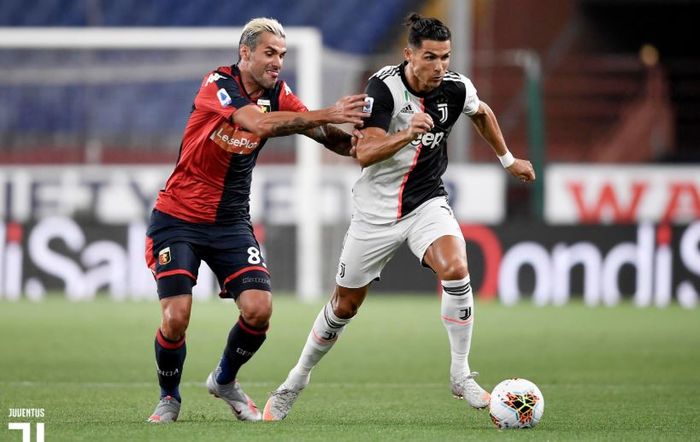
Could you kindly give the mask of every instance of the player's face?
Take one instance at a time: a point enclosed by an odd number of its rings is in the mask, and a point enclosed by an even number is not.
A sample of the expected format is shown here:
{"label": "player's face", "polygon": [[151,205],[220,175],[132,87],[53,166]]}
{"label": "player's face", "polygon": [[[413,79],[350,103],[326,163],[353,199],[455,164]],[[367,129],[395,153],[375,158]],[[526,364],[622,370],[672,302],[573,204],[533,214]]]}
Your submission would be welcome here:
{"label": "player's face", "polygon": [[284,57],[287,51],[285,39],[268,32],[263,32],[254,50],[248,52],[248,64],[250,72],[253,78],[258,85],[267,89],[272,88],[277,80],[282,68]]}
{"label": "player's face", "polygon": [[432,90],[440,85],[449,66],[451,51],[451,44],[449,40],[443,41],[424,40],[419,48],[407,48],[405,52],[406,60],[409,62],[408,67],[416,81],[418,86],[418,91],[422,92]]}

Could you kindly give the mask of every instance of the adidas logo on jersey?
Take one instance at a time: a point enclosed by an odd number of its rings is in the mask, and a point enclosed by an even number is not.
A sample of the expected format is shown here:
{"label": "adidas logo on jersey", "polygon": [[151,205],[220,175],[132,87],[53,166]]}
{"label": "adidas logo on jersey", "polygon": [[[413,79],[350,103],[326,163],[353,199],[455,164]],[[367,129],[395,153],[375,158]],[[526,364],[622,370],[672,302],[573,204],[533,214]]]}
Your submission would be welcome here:
{"label": "adidas logo on jersey", "polygon": [[410,103],[408,103],[403,107],[399,113],[404,114],[411,114],[415,113],[413,108]]}

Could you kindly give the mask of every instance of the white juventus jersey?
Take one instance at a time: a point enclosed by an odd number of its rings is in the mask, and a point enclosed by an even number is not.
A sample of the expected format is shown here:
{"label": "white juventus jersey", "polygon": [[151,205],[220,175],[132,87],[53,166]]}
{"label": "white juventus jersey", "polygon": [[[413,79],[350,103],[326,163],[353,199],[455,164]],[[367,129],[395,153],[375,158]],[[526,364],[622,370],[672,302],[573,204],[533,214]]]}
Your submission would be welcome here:
{"label": "white juventus jersey", "polygon": [[447,194],[441,178],[447,167],[446,140],[453,126],[461,114],[473,115],[478,110],[479,100],[472,82],[460,73],[448,71],[441,85],[429,92],[422,94],[412,90],[405,79],[405,62],[397,66],[385,66],[369,79],[366,92],[374,101],[371,115],[365,122],[364,127],[378,127],[384,129],[389,135],[408,128],[414,113],[423,112],[429,113],[435,124],[433,129],[402,148],[390,158],[365,168],[353,188],[353,218],[375,224],[385,224],[397,221],[431,198]]}

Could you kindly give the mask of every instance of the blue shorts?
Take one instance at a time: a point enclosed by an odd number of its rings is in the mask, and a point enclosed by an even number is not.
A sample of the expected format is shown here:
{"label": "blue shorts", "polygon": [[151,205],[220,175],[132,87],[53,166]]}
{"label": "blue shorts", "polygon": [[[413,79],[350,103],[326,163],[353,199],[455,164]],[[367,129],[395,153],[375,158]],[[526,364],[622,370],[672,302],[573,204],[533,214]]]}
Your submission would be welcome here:
{"label": "blue shorts", "polygon": [[251,225],[246,222],[234,225],[200,224],[185,221],[153,209],[146,239],[146,261],[156,280],[160,299],[173,296],[192,293],[192,287],[196,284],[199,266],[202,260],[206,262],[215,274],[221,288],[220,297],[236,299],[243,291],[253,289],[271,291],[270,276]]}

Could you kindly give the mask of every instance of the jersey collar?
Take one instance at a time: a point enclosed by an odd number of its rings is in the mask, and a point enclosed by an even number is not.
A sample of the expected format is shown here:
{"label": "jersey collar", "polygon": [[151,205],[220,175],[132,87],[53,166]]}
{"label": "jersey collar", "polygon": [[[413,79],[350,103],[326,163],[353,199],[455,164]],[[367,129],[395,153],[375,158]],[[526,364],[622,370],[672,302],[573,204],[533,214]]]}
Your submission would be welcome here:
{"label": "jersey collar", "polygon": [[425,98],[433,95],[439,92],[440,86],[439,86],[432,90],[427,92],[419,92],[412,89],[407,80],[405,73],[405,69],[408,62],[404,60],[399,66],[400,77],[404,85],[409,92],[413,95],[421,98]]}
{"label": "jersey collar", "polygon": [[[232,75],[238,83],[241,90],[246,98],[247,98],[252,102],[256,102],[256,100],[264,96],[269,94],[273,89],[267,89],[263,88],[259,94],[254,98],[249,94],[244,85],[242,79],[240,70],[237,63],[231,66]],[[277,86],[278,79],[274,86]]]}

